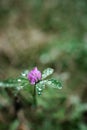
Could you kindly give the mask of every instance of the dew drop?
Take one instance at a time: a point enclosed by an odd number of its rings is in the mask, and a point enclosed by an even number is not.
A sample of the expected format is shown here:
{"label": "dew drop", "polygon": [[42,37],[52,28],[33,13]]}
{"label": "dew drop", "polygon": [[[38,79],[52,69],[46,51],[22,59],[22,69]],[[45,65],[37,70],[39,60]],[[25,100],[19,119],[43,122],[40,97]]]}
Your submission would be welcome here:
{"label": "dew drop", "polygon": [[7,87],[9,87],[9,84],[6,84]]}
{"label": "dew drop", "polygon": [[41,92],[43,90],[41,88],[37,88],[39,89],[37,90]]}
{"label": "dew drop", "polygon": [[27,75],[24,73],[20,74],[24,77]]}
{"label": "dew drop", "polygon": [[19,86],[18,85],[17,90],[21,90],[23,87],[24,86]]}
{"label": "dew drop", "polygon": [[38,95],[41,95],[41,93],[42,92],[38,91]]}
{"label": "dew drop", "polygon": [[18,82],[21,82],[21,79],[18,79]]}
{"label": "dew drop", "polygon": [[0,83],[0,87],[4,86],[4,85],[1,81]]}
{"label": "dew drop", "polygon": [[58,86],[58,89],[62,89],[62,86],[60,82],[59,82],[57,86]]}

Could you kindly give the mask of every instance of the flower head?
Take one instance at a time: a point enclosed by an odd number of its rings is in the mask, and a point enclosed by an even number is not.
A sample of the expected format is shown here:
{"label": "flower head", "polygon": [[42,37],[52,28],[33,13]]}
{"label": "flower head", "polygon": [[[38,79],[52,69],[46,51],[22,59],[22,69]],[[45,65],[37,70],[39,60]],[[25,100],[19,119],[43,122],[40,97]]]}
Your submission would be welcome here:
{"label": "flower head", "polygon": [[37,68],[38,67],[36,67],[28,73],[27,77],[31,84],[33,85],[39,81],[39,79],[40,81],[42,76],[41,73]]}

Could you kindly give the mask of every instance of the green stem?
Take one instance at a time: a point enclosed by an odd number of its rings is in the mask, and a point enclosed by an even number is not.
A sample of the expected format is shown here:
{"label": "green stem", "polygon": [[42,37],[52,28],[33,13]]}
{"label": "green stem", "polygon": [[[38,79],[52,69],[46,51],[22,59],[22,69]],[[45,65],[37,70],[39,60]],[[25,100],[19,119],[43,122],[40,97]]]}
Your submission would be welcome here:
{"label": "green stem", "polygon": [[36,96],[36,86],[34,86],[33,98],[33,102],[35,109],[37,107],[37,103]]}

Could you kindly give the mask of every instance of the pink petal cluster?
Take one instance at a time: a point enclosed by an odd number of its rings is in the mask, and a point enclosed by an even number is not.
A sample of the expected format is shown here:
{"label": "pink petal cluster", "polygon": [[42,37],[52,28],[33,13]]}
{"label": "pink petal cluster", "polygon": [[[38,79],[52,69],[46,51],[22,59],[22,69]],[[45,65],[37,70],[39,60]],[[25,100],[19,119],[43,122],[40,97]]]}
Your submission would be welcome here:
{"label": "pink petal cluster", "polygon": [[31,84],[33,85],[39,81],[39,79],[40,81],[42,76],[41,73],[37,68],[38,67],[36,67],[28,73],[27,77]]}

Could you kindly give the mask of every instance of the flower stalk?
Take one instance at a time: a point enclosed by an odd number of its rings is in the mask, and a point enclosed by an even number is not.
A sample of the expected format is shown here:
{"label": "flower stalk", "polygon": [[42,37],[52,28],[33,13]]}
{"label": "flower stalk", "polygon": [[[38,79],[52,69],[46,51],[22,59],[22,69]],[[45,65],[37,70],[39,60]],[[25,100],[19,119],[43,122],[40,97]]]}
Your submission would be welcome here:
{"label": "flower stalk", "polygon": [[35,109],[37,107],[37,103],[36,94],[36,86],[34,85],[33,98],[33,105]]}

